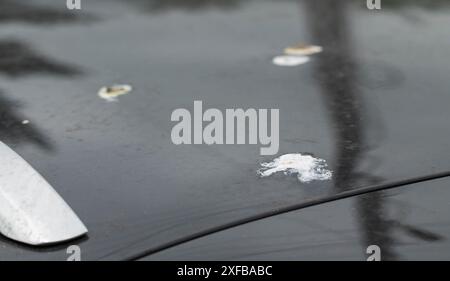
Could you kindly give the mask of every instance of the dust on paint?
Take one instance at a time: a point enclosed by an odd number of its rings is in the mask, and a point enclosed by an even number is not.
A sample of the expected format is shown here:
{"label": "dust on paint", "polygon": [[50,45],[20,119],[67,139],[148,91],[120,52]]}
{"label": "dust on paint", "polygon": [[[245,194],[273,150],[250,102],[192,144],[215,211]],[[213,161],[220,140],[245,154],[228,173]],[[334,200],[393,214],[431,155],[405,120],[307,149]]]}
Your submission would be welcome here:
{"label": "dust on paint", "polygon": [[274,159],[272,162],[265,163],[261,163],[262,168],[257,171],[260,176],[263,177],[271,176],[272,174],[280,172],[284,172],[285,175],[296,174],[299,181],[306,183],[316,180],[327,180],[331,179],[332,175],[332,171],[327,169],[328,166],[325,160],[308,155],[303,155],[299,153],[293,154],[286,154]]}

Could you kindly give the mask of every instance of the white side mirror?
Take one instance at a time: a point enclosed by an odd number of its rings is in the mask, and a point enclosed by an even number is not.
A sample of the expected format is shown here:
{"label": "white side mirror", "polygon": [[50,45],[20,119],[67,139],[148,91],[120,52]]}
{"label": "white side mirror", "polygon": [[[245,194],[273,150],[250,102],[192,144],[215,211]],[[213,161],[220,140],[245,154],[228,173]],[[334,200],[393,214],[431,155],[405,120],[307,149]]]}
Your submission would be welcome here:
{"label": "white side mirror", "polygon": [[60,196],[56,192],[46,180],[21,157],[2,142],[0,142],[0,233],[7,237],[17,241],[32,245],[42,245],[66,241],[78,237],[87,233],[87,229],[78,217]]}

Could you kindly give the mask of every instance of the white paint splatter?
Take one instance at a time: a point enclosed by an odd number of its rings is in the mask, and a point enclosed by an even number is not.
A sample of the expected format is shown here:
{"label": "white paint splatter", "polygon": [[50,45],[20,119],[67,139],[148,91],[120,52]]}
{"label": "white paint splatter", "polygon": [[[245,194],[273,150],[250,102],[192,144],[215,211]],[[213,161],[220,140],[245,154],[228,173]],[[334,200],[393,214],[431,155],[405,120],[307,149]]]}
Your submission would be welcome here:
{"label": "white paint splatter", "polygon": [[114,102],[117,101],[119,96],[127,94],[132,91],[132,87],[129,85],[114,85],[110,87],[103,87],[99,90],[98,95],[100,97],[110,102]]}
{"label": "white paint splatter", "polygon": [[308,56],[313,55],[319,53],[323,51],[323,47],[314,45],[296,44],[298,45],[288,47],[284,49],[284,53],[287,55],[293,55]]}
{"label": "white paint splatter", "polygon": [[297,174],[298,181],[307,183],[314,180],[327,180],[331,179],[332,175],[332,171],[327,169],[327,165],[325,160],[319,158],[315,158],[309,155],[303,155],[298,153],[296,154],[286,154],[279,157],[268,163],[261,163],[262,168],[258,170],[258,174],[262,177],[266,177],[278,172],[284,172],[285,175],[293,174]]}
{"label": "white paint splatter", "polygon": [[272,59],[273,64],[280,66],[288,66],[292,67],[293,66],[297,66],[306,63],[310,60],[308,57],[302,56],[277,56]]}

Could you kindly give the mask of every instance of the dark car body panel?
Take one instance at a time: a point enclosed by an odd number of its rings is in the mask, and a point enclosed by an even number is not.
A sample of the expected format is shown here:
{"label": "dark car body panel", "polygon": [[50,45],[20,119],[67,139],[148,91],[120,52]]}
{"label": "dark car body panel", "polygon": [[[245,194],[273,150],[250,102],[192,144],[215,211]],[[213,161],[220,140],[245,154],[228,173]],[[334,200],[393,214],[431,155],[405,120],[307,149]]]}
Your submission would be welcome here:
{"label": "dark car body panel", "polygon": [[[110,259],[125,259],[196,232],[264,212],[351,190],[450,171],[450,127],[448,107],[450,103],[450,49],[448,45],[450,18],[448,1],[437,1],[439,9],[421,6],[421,1],[398,1],[398,6],[387,6],[380,12],[366,10],[364,1],[212,1],[164,1],[165,5],[152,5],[153,1],[84,1],[82,11],[67,11],[64,2],[44,1],[0,1],[9,12],[0,14],[0,117],[0,137],[46,178],[75,211],[89,229],[88,237],[66,244],[43,248],[31,248],[0,237],[0,260],[67,259],[66,247],[71,244],[80,245],[83,260]],[[170,115],[175,108],[192,109],[194,100],[203,100],[205,108],[280,108],[280,155],[288,153],[309,153],[326,160],[334,173],[333,180],[302,184],[294,177],[280,175],[260,179],[256,173],[260,163],[275,158],[259,156],[259,145],[174,145],[170,137],[172,126]],[[283,68],[272,64],[272,57],[281,54],[285,47],[298,42],[322,45],[325,51],[311,58],[311,62],[296,68]],[[97,96],[98,89],[116,83],[129,83],[135,89],[116,103],[108,103]],[[442,199],[440,194],[429,192],[427,200]],[[28,7],[24,17],[22,4]]]}
{"label": "dark car body panel", "polygon": [[[247,224],[199,239],[155,254],[142,260],[349,260],[364,261],[375,253],[367,250],[372,245],[380,248],[380,260],[450,260],[450,244],[449,240],[450,228],[450,205],[448,199],[450,195],[450,179],[440,179],[392,189],[365,194],[312,207]],[[439,197],[429,197],[430,192]]]}

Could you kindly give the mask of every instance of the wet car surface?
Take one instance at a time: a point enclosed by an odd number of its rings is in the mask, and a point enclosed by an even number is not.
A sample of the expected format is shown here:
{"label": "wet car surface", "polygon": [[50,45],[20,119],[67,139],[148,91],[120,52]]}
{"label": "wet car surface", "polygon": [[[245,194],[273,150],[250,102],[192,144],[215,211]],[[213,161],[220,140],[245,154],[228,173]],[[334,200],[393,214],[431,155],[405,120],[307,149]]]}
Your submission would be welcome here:
{"label": "wet car surface", "polygon": [[[369,193],[300,210],[247,224],[215,234],[148,256],[142,260],[311,260],[355,260],[364,261],[374,254],[372,247],[379,247],[380,260],[448,260],[450,244],[448,238],[450,221],[446,215],[450,212],[448,179],[440,179],[389,190]],[[430,192],[439,195],[439,199],[429,196]]]}
{"label": "wet car surface", "polygon": [[[151,1],[85,1],[82,11],[68,11],[63,3],[42,0],[32,4],[25,1],[0,1],[0,113],[0,138],[17,152],[45,177],[78,214],[90,231],[86,238],[71,242],[81,247],[83,259],[126,259],[192,234],[264,212],[353,190],[450,171],[449,94],[450,53],[449,42],[450,7],[446,1],[437,1],[431,6],[420,1],[396,1],[397,5],[385,6],[381,13],[367,10],[363,1],[166,1],[161,5]],[[169,117],[175,108],[192,109],[194,100],[202,100],[206,108],[280,108],[280,155],[288,153],[308,153],[326,160],[333,172],[333,180],[302,184],[294,177],[280,175],[260,179],[256,172],[260,162],[269,161],[275,157],[259,156],[259,145],[173,145],[170,135],[173,124]],[[65,260],[67,244],[42,248],[24,246],[0,237],[0,260],[17,259],[44,259]],[[325,49],[308,63],[294,69],[272,65],[272,58],[297,41],[320,45]],[[99,88],[116,83],[128,83],[134,90],[116,103],[108,103],[96,96]],[[441,194],[429,191],[428,200],[440,199]]]}

